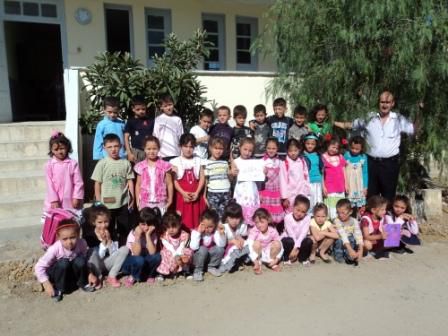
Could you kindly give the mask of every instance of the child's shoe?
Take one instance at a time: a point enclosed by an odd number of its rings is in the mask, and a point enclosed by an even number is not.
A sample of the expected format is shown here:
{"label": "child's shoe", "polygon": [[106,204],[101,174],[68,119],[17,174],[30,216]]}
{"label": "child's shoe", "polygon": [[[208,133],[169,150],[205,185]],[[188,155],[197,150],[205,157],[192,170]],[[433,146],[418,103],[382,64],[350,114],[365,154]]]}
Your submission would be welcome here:
{"label": "child's shoe", "polygon": [[404,248],[403,246],[403,251],[404,249],[405,253],[409,254],[413,254],[415,252],[409,248],[405,246]]}
{"label": "child's shoe", "polygon": [[156,281],[159,282],[164,282],[165,279],[164,278],[162,275],[158,275],[156,278]]}
{"label": "child's shoe", "polygon": [[204,279],[203,273],[200,271],[195,271],[193,274],[193,280],[196,281],[203,281]]}
{"label": "child's shoe", "polygon": [[152,277],[148,277],[147,281],[145,282],[149,285],[154,285],[156,281],[156,278]]}
{"label": "child's shoe", "polygon": [[89,284],[87,284],[84,286],[80,288],[85,292],[89,292],[90,293],[95,291],[95,287]]}
{"label": "child's shoe", "polygon": [[216,268],[214,267],[209,267],[208,270],[209,273],[216,277],[218,277],[222,276],[222,272]]}
{"label": "child's shoe", "polygon": [[54,294],[51,298],[56,302],[60,302],[63,298],[62,292],[56,289],[54,290]]}
{"label": "child's shoe", "polygon": [[129,288],[133,286],[135,284],[136,280],[131,276],[127,276],[124,281],[124,283],[125,287]]}
{"label": "child's shoe", "polygon": [[107,277],[107,281],[106,279],[107,284],[114,288],[119,288],[121,285],[120,281],[115,277]]}

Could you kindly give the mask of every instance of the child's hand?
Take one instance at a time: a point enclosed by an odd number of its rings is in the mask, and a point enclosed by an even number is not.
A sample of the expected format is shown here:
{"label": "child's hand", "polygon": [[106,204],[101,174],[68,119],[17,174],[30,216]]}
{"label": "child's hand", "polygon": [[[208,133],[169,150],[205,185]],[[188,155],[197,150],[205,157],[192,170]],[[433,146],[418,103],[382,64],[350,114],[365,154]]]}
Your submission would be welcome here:
{"label": "child's hand", "polygon": [[236,176],[238,175],[239,171],[237,167],[235,166],[237,165],[232,164],[231,169],[230,171],[231,175]]}
{"label": "child's hand", "polygon": [[78,209],[82,206],[81,205],[82,200],[78,199],[72,199],[72,206],[74,209]]}
{"label": "child's hand", "polygon": [[250,121],[249,124],[249,128],[253,130],[254,131],[256,126],[255,121]]}
{"label": "child's hand", "polygon": [[224,235],[225,233],[225,229],[223,225],[222,224],[218,224],[218,231],[220,235]]}
{"label": "child's hand", "polygon": [[127,155],[128,162],[129,161],[134,163],[135,161],[135,155],[131,152],[130,151]]}
{"label": "child's hand", "polygon": [[145,232],[147,238],[151,236],[151,235],[155,230],[156,229],[154,225],[150,225],[148,228],[148,232],[147,230],[146,233]]}
{"label": "child's hand", "polygon": [[299,249],[297,248],[293,248],[293,249],[290,254],[289,257],[289,258],[291,262],[295,262],[297,260],[299,252]]}
{"label": "child's hand", "polygon": [[183,192],[181,193],[184,200],[184,202],[189,203],[190,201],[190,194],[186,192]]}
{"label": "child's hand", "polygon": [[403,213],[400,217],[401,218],[405,221],[408,221],[413,220],[416,218],[412,215],[407,213]]}
{"label": "child's hand", "polygon": [[198,198],[199,194],[198,192],[194,192],[190,193],[190,198],[191,202],[195,202]]}
{"label": "child's hand", "polygon": [[54,289],[52,284],[48,280],[43,283],[42,284],[47,295],[51,297],[55,295]]}
{"label": "child's hand", "polygon": [[282,205],[285,210],[289,209],[289,201],[288,199],[284,199],[282,202]]}
{"label": "child's hand", "polygon": [[52,209],[59,208],[60,208],[60,203],[57,201],[53,202],[51,202],[51,205],[50,205]]}
{"label": "child's hand", "polygon": [[141,227],[140,229],[140,225],[138,225],[134,230],[134,234],[135,240],[137,240],[141,237],[142,233],[143,233]]}
{"label": "child's hand", "polygon": [[107,246],[108,245],[111,243],[111,238],[110,233],[107,229],[105,230],[104,231],[104,240]]}
{"label": "child's hand", "polygon": [[199,233],[203,234],[205,231],[205,225],[203,223],[199,223],[198,227],[196,229]]}

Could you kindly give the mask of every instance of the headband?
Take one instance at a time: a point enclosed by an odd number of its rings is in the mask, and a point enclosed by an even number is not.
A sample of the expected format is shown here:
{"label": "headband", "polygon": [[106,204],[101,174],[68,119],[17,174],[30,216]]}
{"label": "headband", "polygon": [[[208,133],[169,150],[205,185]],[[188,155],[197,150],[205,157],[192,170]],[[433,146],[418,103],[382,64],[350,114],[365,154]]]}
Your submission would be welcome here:
{"label": "headband", "polygon": [[313,133],[309,134],[304,137],[304,140],[308,140],[310,139],[318,141],[318,137]]}
{"label": "headband", "polygon": [[72,228],[79,229],[79,225],[74,223],[66,223],[68,224],[64,224],[57,227],[56,232],[58,232],[63,229],[70,228]]}

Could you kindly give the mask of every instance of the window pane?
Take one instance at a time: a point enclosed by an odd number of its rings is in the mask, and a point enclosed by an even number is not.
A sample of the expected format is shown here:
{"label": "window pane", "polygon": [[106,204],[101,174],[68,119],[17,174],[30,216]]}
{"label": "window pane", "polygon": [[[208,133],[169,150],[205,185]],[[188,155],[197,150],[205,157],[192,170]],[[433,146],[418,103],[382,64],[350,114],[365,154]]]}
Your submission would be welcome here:
{"label": "window pane", "polygon": [[219,47],[219,40],[218,35],[207,35],[206,40],[210,42],[212,42],[214,47]]}
{"label": "window pane", "polygon": [[251,39],[249,38],[237,38],[237,49],[249,50],[250,48],[251,43]]}
{"label": "window pane", "polygon": [[164,51],[165,53],[165,48],[163,47],[149,47],[149,57],[152,58],[156,53],[159,56],[163,55]]}
{"label": "window pane", "polygon": [[159,29],[163,30],[164,28],[164,17],[162,16],[148,15],[148,27],[154,29]]}
{"label": "window pane", "polygon": [[210,53],[208,58],[205,59],[208,61],[215,62],[219,62],[219,50],[217,49],[209,49]]}
{"label": "window pane", "polygon": [[57,6],[52,4],[41,4],[41,15],[44,17],[51,17],[56,18],[57,16]]}
{"label": "window pane", "polygon": [[4,4],[4,9],[6,14],[13,14],[20,15],[21,13],[20,2],[16,1],[5,1]]}
{"label": "window pane", "polygon": [[249,52],[239,51],[237,53],[237,63],[242,64],[251,64],[251,55]]}
{"label": "window pane", "polygon": [[151,44],[161,44],[164,42],[164,38],[165,38],[164,32],[154,31],[149,31],[148,34],[148,43]]}
{"label": "window pane", "polygon": [[39,16],[39,8],[37,3],[30,3],[26,2],[24,3],[23,4],[23,11],[24,15],[33,16]]}
{"label": "window pane", "polygon": [[251,36],[251,26],[250,24],[242,23],[237,23],[237,35],[247,36]]}
{"label": "window pane", "polygon": [[214,20],[203,20],[203,27],[207,32],[214,33],[218,33],[218,22]]}
{"label": "window pane", "polygon": [[207,70],[221,70],[221,67],[219,63],[217,62],[206,62],[204,65],[204,69]]}

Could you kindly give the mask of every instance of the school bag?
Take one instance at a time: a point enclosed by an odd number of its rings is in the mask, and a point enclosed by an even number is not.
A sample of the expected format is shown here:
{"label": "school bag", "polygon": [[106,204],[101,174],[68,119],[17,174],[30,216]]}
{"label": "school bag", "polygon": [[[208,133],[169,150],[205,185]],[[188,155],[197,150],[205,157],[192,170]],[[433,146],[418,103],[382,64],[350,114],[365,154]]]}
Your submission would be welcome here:
{"label": "school bag", "polygon": [[72,219],[76,217],[75,214],[67,210],[59,208],[51,209],[44,214],[44,222],[42,230],[41,239],[41,247],[46,251],[56,240],[56,230],[62,220],[68,219]]}

